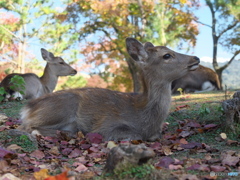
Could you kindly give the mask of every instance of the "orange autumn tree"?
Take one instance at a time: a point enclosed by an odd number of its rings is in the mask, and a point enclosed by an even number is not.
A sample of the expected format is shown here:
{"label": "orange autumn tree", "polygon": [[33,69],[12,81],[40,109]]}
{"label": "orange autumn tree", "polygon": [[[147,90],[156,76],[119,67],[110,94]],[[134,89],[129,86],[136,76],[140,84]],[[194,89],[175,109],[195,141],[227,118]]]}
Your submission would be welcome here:
{"label": "orange autumn tree", "polygon": [[85,57],[86,63],[91,64],[94,74],[98,74],[104,81],[108,83],[108,87],[112,89],[126,91],[132,91],[139,92],[141,89],[141,81],[139,69],[127,54],[125,47],[125,37],[132,37],[136,38],[142,42],[150,41],[158,45],[168,45],[181,47],[187,41],[187,47],[195,45],[198,32],[198,28],[192,19],[197,18],[189,11],[198,6],[197,1],[177,0],[164,0],[160,1],[152,0],[76,0],[73,1],[68,1],[66,22],[75,24],[75,32],[79,32],[80,36],[79,40],[82,42],[81,51],[80,51]]}

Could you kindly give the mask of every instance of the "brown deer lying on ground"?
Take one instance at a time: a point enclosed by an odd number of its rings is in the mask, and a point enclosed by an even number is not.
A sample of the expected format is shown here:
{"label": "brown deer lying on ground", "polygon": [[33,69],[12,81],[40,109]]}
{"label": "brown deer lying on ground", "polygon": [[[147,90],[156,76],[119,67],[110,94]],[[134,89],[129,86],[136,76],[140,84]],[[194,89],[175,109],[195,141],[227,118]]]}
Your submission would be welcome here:
{"label": "brown deer lying on ground", "polygon": [[196,71],[192,71],[188,73],[184,76],[178,79],[173,81],[172,86],[172,92],[173,94],[177,93],[178,88],[181,88],[185,93],[194,92],[200,92],[216,90],[220,90],[220,82],[218,77],[216,73],[211,69],[201,65],[199,65],[199,67]]}
{"label": "brown deer lying on ground", "polygon": [[[53,92],[57,84],[58,78],[60,76],[74,75],[78,72],[74,69],[68,64],[60,57],[56,57],[50,52],[42,48],[41,52],[43,59],[47,61],[46,67],[45,67],[43,76],[39,78],[36,74],[32,73],[21,74],[17,73],[10,74],[5,77],[1,82],[1,86],[4,87],[5,91],[12,95],[16,98],[18,97],[21,99],[30,99],[37,98],[45,94]],[[14,76],[17,75],[23,77],[25,82],[25,90],[23,90],[24,94],[22,95],[18,92],[21,90],[14,91],[9,87],[13,85],[10,82],[12,77]]]}
{"label": "brown deer lying on ground", "polygon": [[154,141],[161,136],[162,124],[168,115],[171,99],[171,84],[173,80],[183,76],[188,72],[197,68],[199,63],[199,58],[177,53],[163,46],[155,46],[149,42],[143,46],[140,42],[133,38],[127,38],[126,41],[127,50],[130,56],[136,61],[143,71],[143,75],[146,87],[144,92],[140,94],[126,93],[97,88],[83,88],[60,91],[46,95],[30,102],[22,109],[21,114],[22,124],[19,129],[35,134],[39,133],[46,136],[52,136],[56,134],[56,130],[66,131],[73,135],[80,130],[85,134],[89,132],[96,132],[102,134],[105,140],[138,139]]}

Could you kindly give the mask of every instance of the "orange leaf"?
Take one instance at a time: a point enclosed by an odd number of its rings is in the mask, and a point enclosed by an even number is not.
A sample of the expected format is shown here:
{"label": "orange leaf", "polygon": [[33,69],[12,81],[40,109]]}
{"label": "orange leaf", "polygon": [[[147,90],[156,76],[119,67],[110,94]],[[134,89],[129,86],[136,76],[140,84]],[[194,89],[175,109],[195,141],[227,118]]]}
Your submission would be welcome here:
{"label": "orange leaf", "polygon": [[66,171],[62,173],[55,176],[51,176],[43,180],[69,180],[68,176],[67,178],[68,171]]}
{"label": "orange leaf", "polygon": [[34,176],[36,180],[43,180],[49,177],[50,176],[49,173],[48,169],[41,169],[40,171],[36,172],[34,172]]}

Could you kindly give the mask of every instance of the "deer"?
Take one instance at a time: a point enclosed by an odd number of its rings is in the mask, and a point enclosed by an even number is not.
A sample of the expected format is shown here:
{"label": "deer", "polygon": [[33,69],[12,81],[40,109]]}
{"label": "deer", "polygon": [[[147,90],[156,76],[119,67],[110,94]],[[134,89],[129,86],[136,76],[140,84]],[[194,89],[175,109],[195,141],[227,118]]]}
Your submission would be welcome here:
{"label": "deer", "polygon": [[175,52],[164,46],[154,46],[150,41],[143,44],[134,38],[129,37],[125,39],[127,51],[130,56],[142,70],[145,87],[143,92],[139,93],[133,93],[114,91],[109,89],[97,88],[89,88],[89,87],[73,89],[63,90],[52,93],[31,101],[26,104],[20,112],[22,123],[18,128],[18,130],[27,132],[33,135],[56,136],[57,131],[65,132],[74,137],[80,130],[84,135],[88,133],[98,133],[102,135],[105,141],[114,140],[112,141],[125,140],[139,140],[154,141],[161,138],[162,129],[162,125],[169,113],[171,101],[171,84],[174,80],[187,74],[189,71],[196,70],[200,61],[198,57],[185,55]]}
{"label": "deer", "polygon": [[[61,76],[75,75],[78,72],[74,69],[68,64],[60,57],[55,57],[53,53],[50,52],[43,48],[41,48],[41,53],[42,57],[47,63],[44,69],[44,71],[43,75],[39,78],[36,74],[32,73],[27,73],[23,74],[17,73],[13,73],[6,76],[2,81],[0,86],[3,87],[8,94],[7,96],[12,95],[15,99],[17,98],[30,100],[28,99],[35,99],[45,94],[52,93],[56,86],[57,85],[58,77]],[[22,89],[16,88],[18,89],[14,90],[11,88],[12,84],[10,79],[16,75],[21,76],[24,80],[25,82],[24,87],[26,88]],[[22,94],[18,91],[23,91],[23,94]]]}
{"label": "deer", "polygon": [[197,92],[203,92],[216,90],[220,90],[221,88],[219,79],[217,73],[211,69],[207,67],[200,65],[199,64],[199,68],[197,70],[193,71],[191,71],[184,76],[178,79],[173,81],[172,86],[172,92],[173,94],[177,94],[179,88],[181,88],[184,93]]}

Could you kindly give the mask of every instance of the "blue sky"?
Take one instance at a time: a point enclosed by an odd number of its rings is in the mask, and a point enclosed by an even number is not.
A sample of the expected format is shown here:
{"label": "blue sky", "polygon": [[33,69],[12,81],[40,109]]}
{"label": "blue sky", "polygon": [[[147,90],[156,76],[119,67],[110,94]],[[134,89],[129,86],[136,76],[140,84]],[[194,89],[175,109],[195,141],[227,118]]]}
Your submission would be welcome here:
{"label": "blue sky", "polygon": [[[197,43],[195,48],[191,49],[188,53],[188,54],[198,56],[201,60],[202,61],[212,62],[212,51],[213,47],[212,43],[211,30],[210,28],[200,24],[199,27],[200,34],[197,37]],[[210,11],[208,7],[204,5],[205,3],[201,0],[202,4],[202,5],[198,10],[194,12],[201,22],[211,25],[211,15]],[[38,41],[32,41],[28,42],[30,43],[30,49],[32,49],[34,55],[36,55],[36,58],[41,61],[42,60],[40,52],[40,48],[42,48],[42,46]],[[217,53],[218,58],[218,62],[220,62],[228,60],[232,57],[232,54],[227,52],[226,50],[221,48],[219,45],[218,50],[218,55]],[[183,49],[183,51],[175,50],[181,53],[186,53]],[[64,7],[57,5],[60,7],[60,10]],[[43,47],[43,48],[47,48],[48,47]],[[239,59],[239,55],[237,58]]]}
{"label": "blue sky", "polygon": [[[203,25],[199,25],[199,29],[200,33],[197,38],[197,42],[196,46],[193,51],[193,53],[201,59],[201,61],[213,62],[212,61],[212,57],[213,45],[211,33],[211,28]],[[210,9],[206,6],[203,5],[199,10],[195,11],[196,16],[199,17],[199,21],[209,25],[211,25],[211,21],[212,21]],[[228,61],[233,56],[232,54],[228,52],[219,45],[218,48],[218,52],[217,56],[218,58],[218,62]],[[239,59],[239,56],[236,57]]]}

